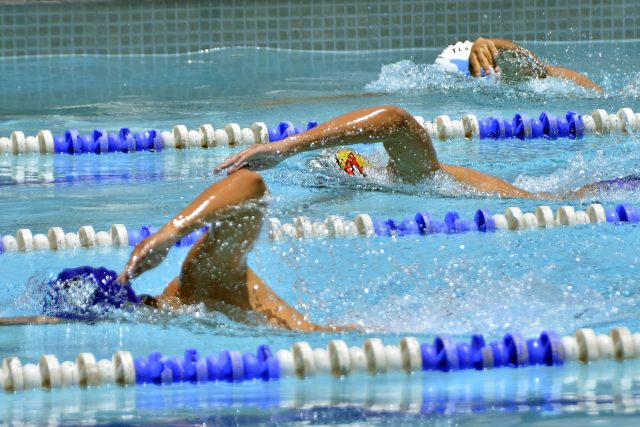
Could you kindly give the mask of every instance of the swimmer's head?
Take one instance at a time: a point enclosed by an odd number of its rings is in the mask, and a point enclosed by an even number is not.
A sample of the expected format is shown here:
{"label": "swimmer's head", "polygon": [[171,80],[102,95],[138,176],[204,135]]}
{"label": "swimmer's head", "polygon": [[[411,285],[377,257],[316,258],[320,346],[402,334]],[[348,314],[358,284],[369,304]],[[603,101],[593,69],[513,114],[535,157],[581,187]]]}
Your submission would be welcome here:
{"label": "swimmer's head", "polygon": [[340,149],[335,154],[335,159],[341,170],[345,172],[350,175],[355,175],[356,171],[360,173],[363,176],[367,176],[364,168],[370,164],[366,159],[356,152],[352,150],[346,149]]}
{"label": "swimmer's head", "polygon": [[461,74],[466,76],[470,76],[469,67],[469,61],[471,49],[473,43],[467,40],[463,42],[459,42],[454,45],[450,45],[439,54],[435,62],[445,73],[452,74]]}
{"label": "swimmer's head", "polygon": [[120,284],[116,282],[117,274],[113,271],[103,267],[96,268],[88,266],[65,269],[57,275],[56,279],[50,280],[45,290],[44,300],[42,306],[43,314],[62,318],[82,320],[95,320],[106,316],[111,309],[118,309],[127,303],[140,303],[141,299],[136,294],[130,284]]}

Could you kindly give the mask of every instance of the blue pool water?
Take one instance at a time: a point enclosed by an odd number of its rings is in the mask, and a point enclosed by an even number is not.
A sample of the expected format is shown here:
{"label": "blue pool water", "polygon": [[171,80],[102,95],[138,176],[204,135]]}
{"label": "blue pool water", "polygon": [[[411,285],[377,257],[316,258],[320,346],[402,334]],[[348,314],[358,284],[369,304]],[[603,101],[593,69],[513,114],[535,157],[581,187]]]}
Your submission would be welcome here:
{"label": "blue pool water", "polygon": [[[590,113],[596,107],[613,112],[625,105],[639,112],[638,43],[596,44],[531,46],[538,53],[556,63],[583,70],[606,89],[608,95],[596,95],[559,81],[526,82],[511,87],[494,81],[468,80],[437,75],[429,65],[438,53],[432,50],[337,54],[320,54],[232,48],[175,57],[66,57],[0,59],[0,136],[17,129],[32,135],[45,127],[58,134],[71,127],[90,132],[94,127],[168,130],[180,123],[192,129],[206,122],[218,127],[232,121],[246,127],[255,121],[322,121],[359,107],[394,103],[430,120],[440,114],[512,117],[519,110],[535,116],[542,111]],[[271,242],[265,229],[250,259],[251,266],[283,297],[317,322],[358,323],[371,327],[372,333],[351,332],[338,337],[355,346],[374,336],[392,344],[407,334],[429,342],[435,334],[447,333],[463,339],[478,331],[495,340],[510,330],[533,336],[547,328],[567,335],[584,326],[606,333],[614,324],[638,331],[638,260],[640,233],[636,225],[603,224],[535,231],[361,239],[329,239]],[[390,424],[500,422],[511,423],[629,421],[628,414],[638,413],[638,364],[469,372],[339,380],[286,380],[276,384],[216,384],[85,391],[35,392],[0,397],[3,421],[78,424],[78,409],[89,423],[137,423],[152,416],[153,424],[175,424],[177,420],[216,423],[373,422]],[[104,231],[114,222],[136,227],[146,224],[161,225],[207,186],[219,179],[211,169],[237,149],[216,149],[100,156],[0,156],[0,234],[13,234],[22,226],[43,234],[52,225],[75,231],[85,223]],[[157,350],[176,356],[191,346],[208,355],[226,348],[249,351],[264,342],[279,350],[301,340],[323,347],[335,334],[300,334],[256,324],[242,325],[197,306],[172,313],[127,312],[101,324],[4,327],[0,336],[0,356],[16,355],[28,363],[49,352],[70,361],[81,351],[90,351],[102,359],[123,348],[138,356]],[[401,218],[426,209],[441,218],[452,208],[468,219],[480,207],[499,212],[512,205],[531,212],[541,202],[456,195],[451,182],[407,185],[390,182],[379,173],[366,180],[349,177],[332,167],[332,152],[317,152],[293,157],[263,175],[270,189],[268,215],[289,221],[300,214],[318,221],[333,213],[352,219],[357,212],[384,218]],[[638,137],[589,137],[580,141],[434,141],[440,161],[477,168],[532,191],[564,192],[594,181],[639,173]],[[8,253],[0,255],[0,316],[36,314],[38,307],[34,284],[65,267],[87,264],[122,269],[130,250],[110,248],[56,252]],[[163,264],[135,281],[136,290],[157,294],[177,273],[188,248],[175,248]],[[571,203],[583,208],[595,200],[609,207],[623,201],[640,202],[639,191],[617,191]],[[386,159],[381,145],[358,148],[382,165]],[[346,94],[367,94],[330,99],[295,99]],[[560,202],[543,202],[556,209]]]}

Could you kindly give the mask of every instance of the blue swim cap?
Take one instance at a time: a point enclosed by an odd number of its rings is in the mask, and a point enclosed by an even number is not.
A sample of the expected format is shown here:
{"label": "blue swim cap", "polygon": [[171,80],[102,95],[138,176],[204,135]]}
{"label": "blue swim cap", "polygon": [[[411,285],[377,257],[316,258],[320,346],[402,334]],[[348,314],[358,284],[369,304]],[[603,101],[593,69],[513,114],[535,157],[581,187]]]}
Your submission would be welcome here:
{"label": "blue swim cap", "polygon": [[80,320],[94,320],[108,316],[110,310],[121,308],[126,302],[139,303],[140,301],[130,284],[120,284],[116,282],[117,273],[104,267],[81,266],[83,267],[65,269],[53,280],[49,281],[42,306],[43,314],[56,317]]}

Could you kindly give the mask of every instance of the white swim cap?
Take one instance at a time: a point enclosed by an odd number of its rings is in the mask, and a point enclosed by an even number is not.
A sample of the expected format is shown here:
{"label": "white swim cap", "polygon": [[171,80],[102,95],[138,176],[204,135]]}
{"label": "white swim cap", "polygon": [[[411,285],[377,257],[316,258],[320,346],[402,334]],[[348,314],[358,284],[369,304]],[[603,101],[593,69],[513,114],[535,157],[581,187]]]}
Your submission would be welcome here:
{"label": "white swim cap", "polygon": [[435,62],[437,64],[441,67],[444,72],[451,74],[457,74],[470,75],[469,70],[469,60],[471,48],[473,46],[473,42],[467,40],[463,42],[459,42],[454,45],[450,45],[439,54]]}

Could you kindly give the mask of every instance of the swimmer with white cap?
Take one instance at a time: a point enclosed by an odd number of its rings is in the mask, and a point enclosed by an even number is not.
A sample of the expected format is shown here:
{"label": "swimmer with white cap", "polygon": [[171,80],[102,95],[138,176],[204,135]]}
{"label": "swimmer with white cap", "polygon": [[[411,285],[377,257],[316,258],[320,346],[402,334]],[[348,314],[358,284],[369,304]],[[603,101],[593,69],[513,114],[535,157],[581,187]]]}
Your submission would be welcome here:
{"label": "swimmer with white cap", "polygon": [[[587,89],[602,93],[603,89],[583,74],[564,67],[551,65],[542,60],[529,50],[511,41],[503,39],[478,37],[474,42],[468,41],[458,42],[454,45],[450,45],[439,54],[435,61],[442,71],[449,74],[457,74],[470,77],[500,76],[501,81],[508,83],[516,83],[530,78],[539,79],[553,77],[571,81]],[[374,97],[387,95],[384,93],[365,92],[297,98],[286,98],[267,101],[261,105],[270,107],[276,105],[360,97]]]}
{"label": "swimmer with white cap", "polygon": [[550,65],[544,62],[529,50],[509,40],[493,38],[485,38],[479,37],[474,42],[466,41],[450,45],[439,54],[435,62],[445,72],[452,74],[461,74],[466,76],[481,77],[492,75],[498,75],[507,82],[513,82],[527,78],[543,79],[549,77],[555,77],[572,81],[581,86],[599,92],[604,91],[585,75],[564,67]]}

